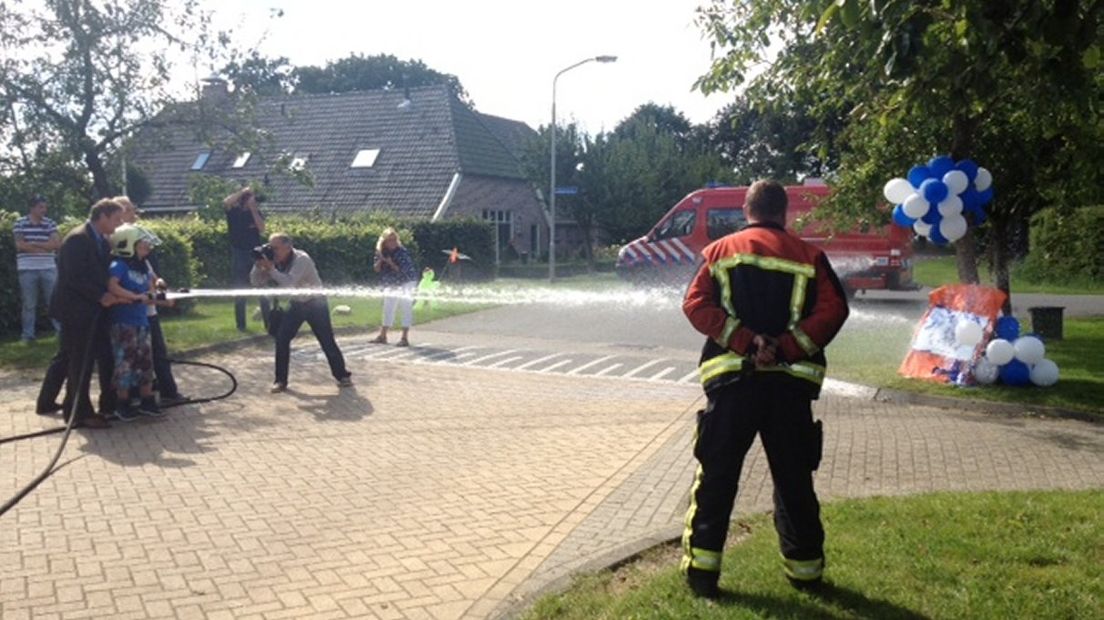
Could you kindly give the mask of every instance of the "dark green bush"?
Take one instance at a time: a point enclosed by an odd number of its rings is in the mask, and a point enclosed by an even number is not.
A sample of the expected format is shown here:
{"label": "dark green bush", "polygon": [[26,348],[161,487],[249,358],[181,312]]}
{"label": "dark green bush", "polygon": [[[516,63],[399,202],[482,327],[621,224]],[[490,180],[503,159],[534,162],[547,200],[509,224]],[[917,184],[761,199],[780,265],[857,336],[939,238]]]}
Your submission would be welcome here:
{"label": "dark green bush", "polygon": [[1034,281],[1069,282],[1079,280],[1098,281],[1104,277],[1104,206],[1093,206],[1073,209],[1051,208],[1039,212],[1032,217],[1030,232],[1030,252],[1023,266],[1022,275]]}
{"label": "dark green bush", "polygon": [[417,264],[421,267],[432,267],[440,277],[449,277],[445,268],[449,258],[448,252],[455,248],[460,252],[470,257],[471,261],[463,261],[462,267],[464,279],[486,279],[494,276],[494,235],[492,226],[484,221],[470,219],[441,222],[418,221],[408,223],[418,252],[414,254]]}
{"label": "dark green bush", "polygon": [[15,258],[15,247],[13,231],[13,226],[20,214],[0,210],[0,333],[10,333],[18,330],[20,323],[20,297]]}

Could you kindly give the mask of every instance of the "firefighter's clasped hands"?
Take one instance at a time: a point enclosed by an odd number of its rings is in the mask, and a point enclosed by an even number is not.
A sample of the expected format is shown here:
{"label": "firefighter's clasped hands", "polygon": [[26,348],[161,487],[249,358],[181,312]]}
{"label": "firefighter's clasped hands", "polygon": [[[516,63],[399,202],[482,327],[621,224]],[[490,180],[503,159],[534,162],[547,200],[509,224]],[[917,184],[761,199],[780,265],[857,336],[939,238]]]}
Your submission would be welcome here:
{"label": "firefighter's clasped hands", "polygon": [[777,351],[778,341],[776,338],[762,334],[756,334],[752,341],[756,349],[753,359],[756,368],[775,365],[777,362]]}

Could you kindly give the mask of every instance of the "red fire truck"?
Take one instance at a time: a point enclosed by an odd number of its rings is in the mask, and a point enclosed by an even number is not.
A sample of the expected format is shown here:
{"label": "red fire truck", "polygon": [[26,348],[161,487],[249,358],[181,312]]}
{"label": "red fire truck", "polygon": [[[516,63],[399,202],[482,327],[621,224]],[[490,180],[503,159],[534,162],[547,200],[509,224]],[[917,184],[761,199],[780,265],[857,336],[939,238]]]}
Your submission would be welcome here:
{"label": "red fire truck", "polygon": [[[627,244],[620,250],[616,265],[617,272],[631,281],[648,282],[685,283],[698,264],[700,252],[708,243],[747,225],[743,209],[747,187],[718,187],[696,190],[679,201],[646,235]],[[787,226],[792,231],[796,220],[802,219],[799,237],[823,249],[850,293],[872,289],[913,290],[919,287],[912,280],[911,232],[891,224],[864,232],[856,231],[829,235],[808,222],[806,217],[831,190],[825,185],[786,186],[789,202]]]}

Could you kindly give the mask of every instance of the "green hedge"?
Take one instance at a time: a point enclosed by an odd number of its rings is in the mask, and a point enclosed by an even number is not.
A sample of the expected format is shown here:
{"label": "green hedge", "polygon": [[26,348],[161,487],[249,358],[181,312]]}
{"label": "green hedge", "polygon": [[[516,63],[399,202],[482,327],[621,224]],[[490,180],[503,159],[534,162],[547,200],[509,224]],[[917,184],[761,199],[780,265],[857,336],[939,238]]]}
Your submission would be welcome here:
{"label": "green hedge", "polygon": [[[455,277],[457,272],[443,270],[448,257],[442,250],[456,248],[473,259],[464,263],[463,278],[469,279],[493,276],[493,230],[489,224],[474,219],[434,223],[421,221],[405,222],[386,216],[357,216],[346,219],[326,220],[307,217],[274,216],[265,223],[269,232],[284,232],[292,236],[297,247],[306,251],[313,257],[325,284],[376,284],[379,276],[372,269],[377,238],[385,227],[394,226],[399,230],[401,239],[414,256],[418,267],[432,267],[444,278]],[[162,277],[174,288],[191,287],[217,288],[230,285],[230,252],[225,221],[205,221],[194,218],[146,219],[141,222],[157,234],[164,244],[157,250]],[[0,334],[16,333],[19,328],[20,304],[12,227],[19,214],[0,211],[0,300]],[[58,223],[63,235],[81,222],[74,218]]]}
{"label": "green hedge", "polygon": [[1030,237],[1030,252],[1024,264],[1024,275],[1034,281],[1046,281],[1065,282],[1080,280],[1098,281],[1104,278],[1104,206],[1091,206],[1073,209],[1049,208],[1036,213],[1031,220]]}

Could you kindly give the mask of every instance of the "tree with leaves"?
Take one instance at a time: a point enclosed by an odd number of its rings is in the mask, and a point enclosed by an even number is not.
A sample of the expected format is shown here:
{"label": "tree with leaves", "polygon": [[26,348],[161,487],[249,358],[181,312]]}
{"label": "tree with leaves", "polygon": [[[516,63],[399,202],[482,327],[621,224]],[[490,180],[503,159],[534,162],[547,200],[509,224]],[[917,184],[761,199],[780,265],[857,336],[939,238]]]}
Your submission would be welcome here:
{"label": "tree with leaves", "polygon": [[330,94],[343,92],[416,87],[437,84],[447,84],[451,92],[461,100],[471,105],[472,101],[456,76],[439,72],[430,68],[420,60],[401,60],[392,55],[384,54],[369,56],[353,54],[347,57],[330,62],[323,66],[296,67],[293,72],[296,94]]}
{"label": "tree with leaves", "polygon": [[207,27],[207,16],[199,10],[197,1],[135,0],[48,0],[41,9],[21,3],[0,3],[0,104],[7,113],[2,133],[7,152],[16,153],[16,170],[25,170],[31,161],[25,154],[61,149],[83,163],[91,177],[93,197],[110,196],[118,190],[122,172],[109,169],[109,161],[123,140],[145,125],[174,98],[169,83],[178,58],[194,60],[214,46]]}
{"label": "tree with leaves", "polygon": [[[707,92],[745,85],[748,98],[756,102],[792,101],[804,106],[817,123],[812,140],[823,154],[835,149],[840,157],[834,180],[837,190],[828,206],[841,222],[889,215],[875,210],[884,182],[935,154],[948,153],[957,160],[971,158],[993,171],[997,197],[990,206],[989,253],[1000,288],[1008,290],[1009,237],[1025,227],[1032,212],[1051,204],[1081,204],[1099,197],[1101,182],[1097,165],[1100,140],[1102,0],[957,0],[836,0],[819,4],[794,0],[716,0],[699,11],[699,22],[711,40],[716,57],[709,73],[702,77],[698,87]],[[961,281],[978,281],[975,231],[955,244]],[[755,66],[767,67],[752,77]],[[843,127],[834,136],[830,127]]]}

